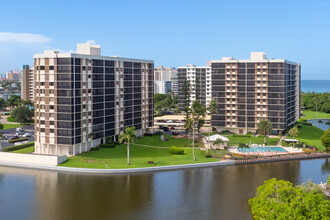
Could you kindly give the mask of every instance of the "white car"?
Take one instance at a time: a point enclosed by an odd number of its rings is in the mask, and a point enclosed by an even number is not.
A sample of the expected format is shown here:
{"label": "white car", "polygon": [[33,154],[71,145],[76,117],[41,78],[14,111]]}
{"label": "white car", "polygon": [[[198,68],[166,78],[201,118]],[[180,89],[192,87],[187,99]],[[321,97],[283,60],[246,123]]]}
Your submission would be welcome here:
{"label": "white car", "polygon": [[21,137],[31,137],[33,135],[30,133],[26,133]]}
{"label": "white car", "polygon": [[18,142],[14,143],[14,145],[21,145],[23,143],[21,142]]}
{"label": "white car", "polygon": [[30,143],[27,141],[22,141],[24,142],[20,142],[23,144]]}

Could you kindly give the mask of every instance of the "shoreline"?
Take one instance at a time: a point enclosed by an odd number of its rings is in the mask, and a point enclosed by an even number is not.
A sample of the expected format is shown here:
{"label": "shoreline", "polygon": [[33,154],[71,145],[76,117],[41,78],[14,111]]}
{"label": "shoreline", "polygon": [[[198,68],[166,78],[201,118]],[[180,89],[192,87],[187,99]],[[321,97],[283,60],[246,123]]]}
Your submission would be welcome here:
{"label": "shoreline", "polygon": [[13,167],[28,168],[44,170],[55,171],[60,171],[76,173],[95,174],[126,174],[135,173],[150,172],[165,171],[195,168],[211,167],[222,166],[235,165],[235,160],[226,160],[228,161],[223,161],[203,163],[188,164],[176,165],[163,166],[153,167],[137,168],[115,169],[105,169],[83,168],[66,167],[58,166],[44,165],[28,163],[10,162],[0,161],[0,166],[8,166]]}
{"label": "shoreline", "polygon": [[0,161],[0,166],[25,168],[30,169],[34,169],[54,171],[58,171],[75,173],[92,174],[127,174],[136,173],[151,172],[166,171],[187,169],[196,168],[202,168],[224,166],[243,165],[247,164],[264,163],[280,162],[294,160],[300,160],[319,159],[326,158],[330,157],[330,153],[316,153],[314,154],[308,154],[296,155],[298,154],[290,155],[277,155],[275,158],[271,156],[262,158],[251,159],[233,160],[227,160],[215,162],[189,164],[173,165],[152,167],[136,168],[109,169],[83,168],[67,167],[51,165],[47,165],[27,163],[13,162]]}

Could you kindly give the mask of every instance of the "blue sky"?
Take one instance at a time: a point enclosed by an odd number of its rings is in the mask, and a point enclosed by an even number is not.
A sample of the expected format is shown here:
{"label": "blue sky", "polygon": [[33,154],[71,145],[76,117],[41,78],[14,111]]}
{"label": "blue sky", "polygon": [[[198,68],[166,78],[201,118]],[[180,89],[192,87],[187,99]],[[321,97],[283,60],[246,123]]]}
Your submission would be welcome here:
{"label": "blue sky", "polygon": [[248,59],[251,51],[263,51],[267,53],[268,58],[282,58],[302,64],[302,79],[330,79],[330,0],[324,0],[286,0],[213,1],[170,1],[163,0],[137,1],[105,1],[97,0],[93,1],[59,0],[56,1],[2,1],[0,9],[0,73],[19,68],[24,64],[33,64],[33,53],[42,53],[44,49],[61,49],[67,51],[76,50],[76,43],[81,43],[92,40],[101,45],[102,55],[116,55],[126,57],[151,59],[155,61],[155,66],[160,65],[177,67],[188,64],[205,65],[208,60],[229,56],[240,59]]}

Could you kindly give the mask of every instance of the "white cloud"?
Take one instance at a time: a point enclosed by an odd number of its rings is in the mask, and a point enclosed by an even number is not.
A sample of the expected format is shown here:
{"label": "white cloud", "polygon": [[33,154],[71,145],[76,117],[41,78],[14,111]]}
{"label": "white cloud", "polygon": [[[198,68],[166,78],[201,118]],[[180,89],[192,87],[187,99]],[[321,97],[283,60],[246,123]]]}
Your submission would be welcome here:
{"label": "white cloud", "polygon": [[86,43],[86,44],[95,45],[96,44],[95,40],[88,40]]}
{"label": "white cloud", "polygon": [[0,32],[0,42],[17,42],[27,44],[45,44],[51,41],[52,39],[47,37],[43,35],[27,33],[16,33],[4,32]]}

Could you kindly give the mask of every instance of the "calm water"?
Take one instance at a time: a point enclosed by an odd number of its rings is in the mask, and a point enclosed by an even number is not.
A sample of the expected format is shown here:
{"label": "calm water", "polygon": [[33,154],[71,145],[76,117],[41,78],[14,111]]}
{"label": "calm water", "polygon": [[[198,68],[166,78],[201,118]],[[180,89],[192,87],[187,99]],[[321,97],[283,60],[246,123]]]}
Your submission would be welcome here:
{"label": "calm water", "polygon": [[314,91],[320,93],[326,92],[330,92],[330,80],[301,80],[301,91],[306,92],[310,92]]}
{"label": "calm water", "polygon": [[309,120],[307,121],[313,124],[313,125],[322,129],[323,130],[328,130],[326,129],[330,128],[330,125],[326,123],[329,122],[330,122],[330,119],[321,119],[323,120],[316,119],[312,119],[314,120]]}
{"label": "calm water", "polygon": [[0,167],[0,219],[144,219],[251,219],[248,203],[248,199],[254,196],[257,188],[264,180],[274,177],[291,181],[295,184],[300,184],[311,179],[316,182],[325,181],[327,176],[330,172],[330,162],[325,159],[316,160],[296,161],[238,166],[232,166],[213,168],[208,168],[128,175],[92,175],[72,174],[50,171],[31,170],[18,168]]}

